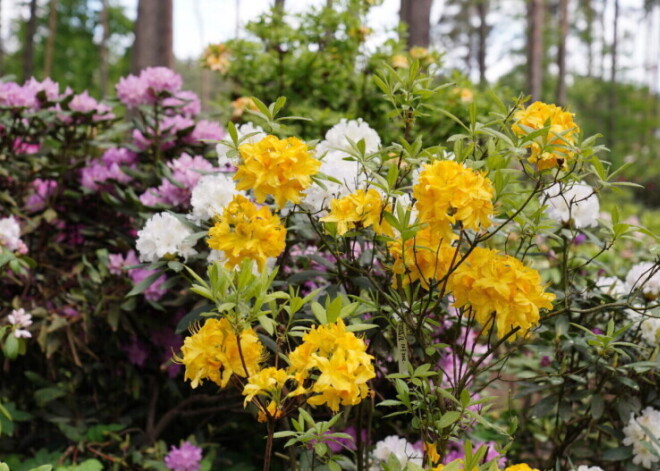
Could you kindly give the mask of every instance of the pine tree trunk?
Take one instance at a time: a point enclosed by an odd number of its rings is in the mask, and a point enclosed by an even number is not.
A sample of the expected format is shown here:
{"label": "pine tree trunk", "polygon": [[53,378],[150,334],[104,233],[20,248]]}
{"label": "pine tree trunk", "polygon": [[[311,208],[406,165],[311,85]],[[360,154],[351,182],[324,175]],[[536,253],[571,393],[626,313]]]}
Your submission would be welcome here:
{"label": "pine tree trunk", "polygon": [[528,91],[532,98],[532,102],[541,100],[542,92],[543,70],[543,55],[544,51],[543,42],[543,35],[545,4],[545,0],[528,0],[528,16],[529,20],[528,43],[527,47],[528,51]]}
{"label": "pine tree trunk", "polygon": [[108,72],[109,68],[108,59],[108,40],[110,35],[109,26],[109,10],[108,0],[102,0],[102,7],[100,20],[102,27],[102,37],[100,45],[100,66],[99,70],[100,74],[100,89],[102,98],[106,97],[108,89]]}
{"label": "pine tree trunk", "polygon": [[36,11],[37,7],[37,0],[30,0],[29,8],[30,14],[26,27],[26,31],[23,54],[23,71],[22,69],[23,77],[22,76],[24,82],[34,75],[34,39],[36,33],[37,19],[37,15]]}
{"label": "pine tree trunk", "polygon": [[558,47],[557,61],[558,71],[556,97],[556,101],[558,105],[565,106],[567,101],[566,92],[566,42],[568,33],[569,19],[569,0],[560,0],[560,31]]}
{"label": "pine tree trunk", "polygon": [[58,0],[51,0],[49,6],[48,29],[48,35],[44,57],[44,77],[48,77],[51,75],[52,71],[53,56],[54,52],[55,39],[57,32]]}
{"label": "pine tree trunk", "polygon": [[594,59],[594,15],[594,7],[591,0],[584,0],[585,5],[584,5],[586,17],[586,23],[588,45],[587,58],[587,75],[589,78],[593,77]]}
{"label": "pine tree trunk", "polygon": [[479,46],[478,53],[479,77],[481,87],[485,86],[486,82],[486,42],[488,34],[487,15],[488,6],[487,4],[487,0],[477,0],[477,9],[480,22],[479,21],[478,36],[478,42]]}
{"label": "pine tree trunk", "polygon": [[135,43],[133,49],[132,68],[134,74],[145,68],[151,66],[163,66],[173,68],[174,64],[173,50],[173,5],[172,0],[139,0],[137,21],[135,27]]}
{"label": "pine tree trunk", "polygon": [[400,20],[408,25],[408,33],[407,44],[409,48],[416,46],[428,47],[430,43],[430,16],[433,0],[401,0],[400,13]]}
{"label": "pine tree trunk", "polygon": [[614,139],[614,133],[616,122],[616,115],[615,110],[617,103],[616,91],[617,69],[618,37],[619,11],[619,0],[614,0],[613,35],[611,49],[611,59],[610,84],[608,102],[609,111],[608,114],[608,123],[607,127],[608,131],[607,136],[607,144],[610,149],[613,149]]}
{"label": "pine tree trunk", "polygon": [[0,0],[0,76],[4,76],[4,53],[3,32],[1,27],[2,23],[2,1]]}

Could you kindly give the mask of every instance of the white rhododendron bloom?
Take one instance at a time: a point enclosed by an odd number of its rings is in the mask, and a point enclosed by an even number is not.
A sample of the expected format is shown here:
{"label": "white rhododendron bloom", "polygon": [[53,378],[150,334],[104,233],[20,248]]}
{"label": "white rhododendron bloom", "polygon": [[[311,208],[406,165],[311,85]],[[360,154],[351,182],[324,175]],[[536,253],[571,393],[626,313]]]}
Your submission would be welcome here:
{"label": "white rhododendron bloom", "polygon": [[243,193],[236,190],[234,181],[231,177],[224,174],[210,175],[202,177],[192,191],[191,202],[192,212],[188,217],[198,224],[202,221],[206,221],[222,213],[223,209],[228,205],[236,194]]}
{"label": "white rhododendron bloom", "polygon": [[377,443],[373,452],[372,457],[373,462],[371,467],[371,471],[378,471],[382,469],[381,463],[386,463],[391,455],[395,455],[401,465],[402,469],[409,463],[421,466],[423,463],[423,455],[422,451],[417,449],[405,439],[394,435],[385,438]]}
{"label": "white rhododendron bloom", "polygon": [[660,345],[660,318],[646,318],[641,324],[641,335],[644,340],[651,346]]}
{"label": "white rhododendron bloom", "polygon": [[654,299],[660,295],[660,267],[656,267],[652,262],[642,262],[633,266],[627,274],[625,282],[627,290],[631,291],[641,289],[644,295],[650,299]]}
{"label": "white rhododendron bloom", "polygon": [[[261,127],[250,123],[240,125],[236,129],[239,142],[239,146],[243,144],[253,144],[258,142],[267,136],[267,135]],[[225,144],[221,142],[217,144],[216,149],[218,156],[218,163],[220,167],[231,165],[236,166],[239,162],[239,158],[237,157],[230,158],[227,154],[232,149]],[[251,134],[252,135],[241,141],[241,138]]]}
{"label": "white rhododendron bloom", "polygon": [[[658,469],[657,465],[660,461],[660,458],[655,455],[660,455],[660,447],[656,444],[642,427],[644,427],[656,440],[660,440],[660,411],[647,406],[637,418],[632,413],[629,423],[623,430],[625,437],[623,441],[624,445],[633,446],[633,463],[648,469]],[[654,449],[656,453],[652,453],[649,448]]]}
{"label": "white rhododendron bloom", "polygon": [[597,466],[594,466],[580,465],[577,469],[576,471],[604,471],[601,467]]}
{"label": "white rhododendron bloom", "polygon": [[32,325],[32,315],[26,312],[23,308],[13,310],[7,317],[9,324],[16,326],[13,335],[17,338],[30,338],[32,335],[26,328]]}
{"label": "white rhododendron bloom", "polygon": [[16,219],[12,216],[0,219],[0,245],[4,246],[9,250],[13,252],[16,251],[22,251],[25,247],[24,243],[20,239],[20,227]]}
{"label": "white rhododendron bloom", "polygon": [[618,297],[626,295],[629,291],[627,290],[626,286],[623,281],[616,277],[601,277],[596,280],[596,286],[604,293],[612,297]]}
{"label": "white rhododendron bloom", "polygon": [[354,152],[351,145],[351,141],[356,144],[362,140],[364,141],[366,154],[370,154],[376,152],[380,147],[381,141],[379,136],[376,131],[360,118],[358,120],[349,120],[343,119],[326,133],[325,139],[318,144],[316,152],[320,155],[327,152],[339,151],[345,154],[353,154]]}
{"label": "white rhododendron bloom", "polygon": [[366,177],[358,162],[354,160],[345,160],[346,155],[339,152],[330,152],[323,157],[319,171],[324,174],[336,179],[339,183],[327,180],[323,180],[324,189],[319,184],[314,184],[307,188],[301,206],[306,209],[320,216],[325,215],[325,209],[329,207],[329,203],[332,199],[344,197],[354,192],[366,182]]}
{"label": "white rhododendron bloom", "polygon": [[554,184],[544,192],[548,200],[542,198],[541,202],[547,206],[546,213],[550,219],[563,223],[567,223],[571,222],[575,228],[580,228],[596,226],[600,208],[598,198],[594,192],[593,188],[581,182],[566,186],[560,183]]}
{"label": "white rhododendron bloom", "polygon": [[139,257],[141,262],[154,262],[169,254],[182,256],[184,259],[197,253],[193,247],[195,243],[185,239],[189,236],[193,234],[192,230],[172,215],[166,212],[162,212],[154,215],[147,221],[143,229],[138,232],[138,238],[136,242],[136,247],[140,255]]}

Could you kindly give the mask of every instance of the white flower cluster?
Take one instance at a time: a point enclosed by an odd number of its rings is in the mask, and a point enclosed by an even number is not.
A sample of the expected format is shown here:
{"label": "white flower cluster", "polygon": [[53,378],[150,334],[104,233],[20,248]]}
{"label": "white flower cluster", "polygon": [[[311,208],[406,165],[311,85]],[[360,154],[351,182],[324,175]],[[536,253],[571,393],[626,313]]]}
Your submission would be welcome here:
{"label": "white flower cluster", "polygon": [[628,291],[630,291],[641,288],[642,292],[647,299],[652,300],[660,296],[660,267],[655,266],[655,264],[651,262],[643,262],[635,265],[631,268],[626,276],[626,287]]}
{"label": "white flower cluster", "polygon": [[617,298],[625,295],[629,292],[626,286],[619,278],[615,277],[601,277],[596,280],[596,287],[600,289],[604,293],[614,298]]}
{"label": "white flower cluster", "polygon": [[30,338],[32,335],[26,328],[32,325],[32,317],[30,313],[26,313],[24,309],[22,308],[13,310],[8,316],[9,323],[15,327],[13,333],[16,338]]}
{"label": "white flower cluster", "polygon": [[598,198],[594,192],[593,188],[582,182],[566,186],[562,183],[556,183],[544,191],[545,197],[541,199],[541,203],[547,205],[546,212],[549,218],[562,223],[572,223],[573,226],[578,229],[592,226],[596,226],[600,208]]}
{"label": "white flower cluster", "polygon": [[27,248],[24,243],[20,239],[20,227],[16,219],[12,216],[0,219],[0,246],[5,246],[9,251],[23,253],[27,252]]}
{"label": "white flower cluster", "polygon": [[660,318],[647,318],[641,322],[641,336],[649,345],[653,346],[660,345]]}
{"label": "white flower cluster", "polygon": [[382,468],[382,464],[386,463],[390,456],[393,455],[398,459],[402,470],[409,463],[422,466],[423,462],[423,454],[421,450],[417,449],[405,439],[394,435],[385,438],[377,443],[372,454],[372,464],[369,471],[380,471]]}
{"label": "white flower cluster", "polygon": [[165,212],[161,212],[154,215],[147,221],[143,229],[138,232],[138,238],[136,242],[136,247],[140,255],[140,260],[144,262],[154,262],[160,259],[166,255],[179,255],[186,258],[197,253],[193,247],[195,243],[187,238],[193,234],[192,230],[171,214]]}
{"label": "white flower cluster", "polygon": [[[238,139],[241,143],[238,145],[245,144],[253,144],[258,142],[267,136],[267,135],[262,128],[251,123],[247,123],[241,125],[236,128]],[[221,168],[229,165],[234,166],[238,165],[238,160],[236,157],[232,158],[227,155],[232,148],[221,142],[217,144],[216,149],[218,156],[218,163]],[[240,139],[251,134],[253,134],[242,141]]]}
{"label": "white flower cluster", "polygon": [[604,471],[601,467],[597,466],[594,466],[580,465],[577,469],[576,471]]}
{"label": "white flower cluster", "polygon": [[313,185],[307,189],[302,203],[302,207],[320,216],[324,215],[331,199],[344,197],[356,191],[367,179],[358,162],[351,158],[352,151],[351,142],[356,143],[363,140],[365,144],[365,150],[368,155],[379,150],[381,140],[378,134],[361,119],[348,121],[343,119],[326,133],[325,139],[317,145],[316,152],[321,159],[320,172],[338,181],[339,183],[327,180],[323,181],[325,188],[318,185]]}
{"label": "white flower cluster", "polygon": [[192,212],[188,217],[198,225],[201,221],[206,221],[222,213],[223,209],[230,203],[235,195],[242,193],[236,190],[234,181],[231,177],[224,174],[218,174],[216,175],[209,175],[202,177],[192,191],[191,202]]}
{"label": "white flower cluster", "polygon": [[[660,411],[647,406],[637,419],[632,413],[629,423],[623,430],[625,437],[623,441],[624,445],[633,446],[633,463],[648,469],[658,469],[654,464],[660,462],[660,446],[657,445],[657,441],[660,440]],[[650,437],[644,429],[654,437],[655,441]],[[651,450],[655,450],[655,455]]]}

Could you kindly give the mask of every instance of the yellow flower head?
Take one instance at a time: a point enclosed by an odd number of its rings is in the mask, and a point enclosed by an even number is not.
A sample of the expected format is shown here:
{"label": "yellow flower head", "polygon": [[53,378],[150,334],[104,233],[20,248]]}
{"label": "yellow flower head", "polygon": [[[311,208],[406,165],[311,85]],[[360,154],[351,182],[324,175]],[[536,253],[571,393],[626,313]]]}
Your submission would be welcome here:
{"label": "yellow flower head", "polygon": [[[186,338],[181,349],[183,355],[178,359],[185,367],[185,380],[191,380],[191,388],[195,388],[207,378],[221,387],[225,387],[233,374],[244,377],[259,370],[259,363],[263,360],[264,350],[256,334],[251,328],[245,329],[238,335],[226,317],[221,319],[208,319],[200,329],[192,335]],[[240,349],[243,359],[239,351],[238,337],[240,340]],[[244,361],[247,371],[243,366]]]}
{"label": "yellow flower head", "polygon": [[242,394],[246,396],[244,404],[248,403],[257,395],[262,395],[274,398],[278,396],[277,392],[281,391],[287,380],[292,378],[285,370],[272,367],[268,367],[250,376],[247,383],[244,388]]}
{"label": "yellow flower head", "polygon": [[[428,289],[432,280],[440,280],[447,274],[455,257],[459,260],[456,249],[449,244],[442,241],[438,234],[426,227],[417,232],[414,238],[406,240],[404,244],[401,238],[388,243],[389,254],[395,259],[391,269],[395,275],[402,275],[402,282],[404,286],[419,279],[424,288]],[[393,277],[394,288],[397,288],[397,277]]]}
{"label": "yellow flower head", "polygon": [[574,157],[573,147],[576,135],[581,131],[573,119],[574,114],[565,111],[560,107],[539,102],[535,102],[526,108],[518,111],[514,115],[515,122],[512,127],[514,133],[523,136],[549,125],[550,129],[546,135],[539,136],[532,142],[526,145],[531,149],[531,155],[528,160],[541,170],[559,166],[565,167],[568,160]]}
{"label": "yellow flower head", "polygon": [[423,446],[424,452],[430,461],[430,462],[434,464],[439,462],[441,458],[437,450],[437,445],[434,443],[423,442]]}
{"label": "yellow flower head", "polygon": [[237,119],[241,117],[247,109],[248,110],[257,111],[258,109],[254,101],[251,97],[240,97],[235,100],[231,102],[232,112],[232,118]]}
{"label": "yellow flower head", "polygon": [[309,377],[312,370],[317,370],[319,374],[317,379],[308,391],[315,394],[308,399],[308,403],[314,405],[326,404],[332,411],[337,411],[340,405],[356,405],[369,394],[367,382],[376,375],[372,364],[373,357],[366,353],[366,344],[351,332],[346,331],[344,322],[340,319],[336,323],[312,328],[303,338],[303,343],[290,354],[290,371],[300,384]]}
{"label": "yellow flower head", "polygon": [[285,249],[286,230],[279,218],[271,213],[268,207],[264,206],[259,208],[242,195],[236,195],[209,231],[208,244],[210,248],[224,252],[227,258],[226,267],[233,268],[247,258],[253,260],[257,263],[259,271],[263,271],[268,257],[276,257]]}
{"label": "yellow flower head", "polygon": [[390,208],[382,198],[379,192],[372,188],[368,190],[360,190],[339,199],[334,199],[330,201],[330,211],[328,215],[320,219],[323,222],[332,222],[337,223],[337,233],[342,236],[349,230],[354,229],[358,223],[364,228],[372,227],[376,233],[381,234],[392,235],[392,231],[391,227],[384,219],[382,214],[383,210],[390,210]]}
{"label": "yellow flower head", "polygon": [[406,56],[401,54],[397,54],[393,56],[392,55],[391,62],[392,67],[397,68],[402,68],[406,69],[409,68],[409,62]]}
{"label": "yellow flower head", "polygon": [[506,470],[503,471],[539,471],[539,470],[535,468],[531,468],[528,464],[522,463],[524,464],[519,464],[510,466],[504,469]]}
{"label": "yellow flower head", "polygon": [[418,217],[420,221],[428,224],[431,229],[440,233],[444,240],[448,242],[457,237],[451,230],[451,225],[461,221],[463,228],[476,230],[488,228],[491,223],[490,218],[493,213],[493,206],[494,188],[489,179],[482,174],[453,161],[447,160],[439,160],[429,164],[425,164],[419,176],[419,181],[413,188],[413,196],[417,200],[415,206],[419,213]]}
{"label": "yellow flower head", "polygon": [[468,304],[472,307],[476,320],[483,325],[489,322],[491,315],[495,312],[495,323],[499,336],[502,337],[516,327],[520,328],[519,334],[523,334],[538,323],[540,308],[551,309],[555,295],[544,292],[541,278],[537,271],[524,265],[517,259],[494,250],[476,247],[469,256],[453,273],[449,281],[457,308]]}
{"label": "yellow flower head", "polygon": [[320,161],[314,158],[307,145],[299,139],[295,138],[279,139],[275,136],[269,135],[253,145],[248,143],[238,146],[242,161],[234,177],[237,182],[237,190],[253,190],[257,202],[262,203],[266,200],[267,196],[272,195],[277,205],[281,208],[288,202],[299,203],[302,197],[303,191],[311,185],[312,181],[311,176],[319,172]]}
{"label": "yellow flower head", "polygon": [[221,43],[219,44],[210,44],[205,50],[202,56],[202,66],[221,73],[222,74],[226,73],[229,69],[231,58],[230,49],[225,45]]}

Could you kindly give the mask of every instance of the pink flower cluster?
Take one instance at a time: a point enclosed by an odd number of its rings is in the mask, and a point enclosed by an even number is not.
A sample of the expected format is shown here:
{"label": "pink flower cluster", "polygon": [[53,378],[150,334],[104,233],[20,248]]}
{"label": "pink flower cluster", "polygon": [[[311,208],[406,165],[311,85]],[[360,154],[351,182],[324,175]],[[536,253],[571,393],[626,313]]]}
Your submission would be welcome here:
{"label": "pink flower cluster", "polygon": [[47,205],[48,201],[55,193],[57,191],[58,185],[57,181],[49,179],[44,179],[36,178],[31,184],[33,192],[25,199],[24,205],[24,209],[29,212],[37,212],[43,210]]}
{"label": "pink flower cluster", "polygon": [[41,105],[38,95],[42,91],[46,99],[53,102],[59,98],[59,85],[48,77],[41,83],[33,77],[26,82],[23,86],[13,82],[0,83],[0,106],[14,108],[22,108],[39,109]]}
{"label": "pink flower cluster", "polygon": [[205,120],[201,120],[197,123],[189,117],[178,115],[172,116],[165,116],[159,124],[158,132],[154,129],[149,129],[146,137],[142,131],[135,129],[133,132],[133,144],[142,151],[147,150],[158,137],[161,150],[167,150],[173,148],[179,142],[185,144],[198,145],[203,143],[203,140],[209,140],[218,141],[224,138],[225,133],[222,127],[217,123]]}
{"label": "pink flower cluster", "polygon": [[161,184],[157,187],[146,190],[140,197],[140,201],[146,206],[166,205],[187,207],[190,203],[190,199],[192,190],[197,184],[201,177],[206,173],[216,172],[218,170],[207,160],[201,156],[192,157],[184,153],[180,158],[170,161],[167,165],[170,170],[172,175],[171,179],[177,183],[175,184],[167,178],[163,178]]}
{"label": "pink flower cluster", "polygon": [[[108,269],[110,273],[121,277],[126,272],[134,285],[136,285],[151,275],[156,271],[142,268],[125,269],[128,267],[140,264],[135,252],[131,250],[124,255],[120,254],[110,254]],[[163,287],[167,277],[163,274],[154,281],[143,293],[144,297],[150,301],[158,301],[167,292]]]}
{"label": "pink flower cluster", "polygon": [[198,471],[200,468],[200,464],[202,457],[202,449],[186,441],[179,448],[172,446],[170,451],[166,456],[164,460],[166,466],[172,471]]}
{"label": "pink flower cluster", "polygon": [[86,188],[93,191],[97,191],[108,181],[113,180],[122,183],[128,183],[133,179],[123,171],[121,167],[123,166],[135,169],[137,161],[137,155],[129,150],[122,148],[110,148],[105,152],[101,158],[89,162],[87,166],[82,169],[80,177],[81,185]]}
{"label": "pink flower cluster", "polygon": [[[142,105],[148,105],[156,103],[159,97],[169,97],[176,94],[180,91],[182,84],[182,79],[180,75],[168,68],[164,67],[150,67],[143,70],[139,76],[130,75],[126,77],[121,78],[116,87],[117,95],[120,101],[129,108],[133,108]],[[182,99],[186,99],[185,95]]]}

